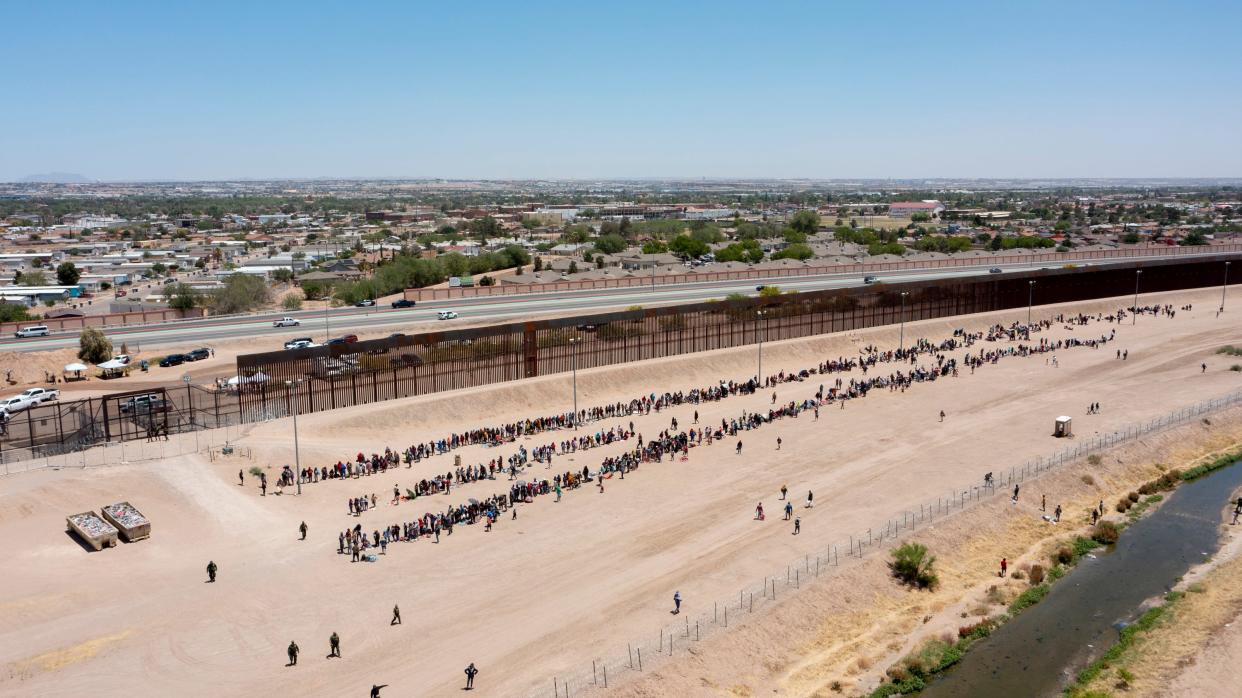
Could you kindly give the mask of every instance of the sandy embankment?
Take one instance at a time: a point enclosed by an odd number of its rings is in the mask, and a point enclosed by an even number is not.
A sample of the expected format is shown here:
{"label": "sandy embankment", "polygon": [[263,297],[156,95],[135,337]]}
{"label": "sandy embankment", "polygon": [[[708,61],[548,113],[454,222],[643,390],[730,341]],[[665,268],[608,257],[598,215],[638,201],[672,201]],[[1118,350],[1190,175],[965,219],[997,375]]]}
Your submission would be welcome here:
{"label": "sandy embankment", "polygon": [[[1116,328],[1119,340],[1103,349],[1074,348],[1058,353],[1059,369],[1039,357],[1015,358],[902,392],[881,391],[820,417],[791,419],[744,434],[746,456],[734,456],[733,441],[693,450],[688,462],[650,464],[599,494],[592,488],[571,492],[560,504],[541,498],[489,533],[471,526],[440,542],[401,543],[375,564],[353,565],[335,553],[337,532],[358,522],[367,530],[508,488],[504,480],[455,487],[451,496],[391,508],[384,493],[452,467],[453,455],[475,464],[517,449],[469,447],[384,476],[309,485],[302,496],[259,497],[251,477],[238,487],[237,470],[293,462],[291,420],[261,424],[240,440],[255,456],[210,462],[188,455],[153,464],[30,473],[5,480],[0,496],[0,537],[11,542],[0,609],[0,695],[271,695],[356,695],[381,682],[393,696],[456,694],[467,661],[481,667],[478,695],[510,696],[542,691],[553,676],[590,674],[590,660],[624,651],[627,640],[646,637],[668,622],[671,594],[678,589],[692,614],[802,557],[950,489],[977,483],[982,473],[1048,454],[1064,445],[1048,436],[1055,415],[1073,414],[1080,437],[1109,432],[1242,386],[1216,347],[1242,343],[1242,328],[1214,316],[1211,292],[1161,294],[1161,302],[1199,306],[1172,319],[1144,317],[1136,325],[1054,328],[1045,337],[1097,337]],[[1094,485],[1083,484],[1081,465],[1030,485],[1021,506],[977,510],[935,525],[944,588],[935,595],[905,593],[887,581],[881,555],[843,566],[746,625],[713,636],[646,676],[609,673],[618,693],[647,695],[814,694],[839,679],[855,684],[900,652],[926,614],[948,627],[955,606],[977,592],[1001,554],[1019,557],[1049,528],[1038,520],[1036,495],[1043,489],[1063,503],[1072,521],[1093,498],[1110,498],[1156,470],[1149,460],[1178,441],[1168,433],[1132,445],[1135,452],[1091,468]],[[572,402],[568,375],[300,417],[301,461],[315,464],[440,436],[447,432],[567,409]],[[746,348],[580,372],[579,403],[590,406],[655,391],[685,389],[753,374],[756,352]],[[64,533],[64,515],[125,499],[153,519],[152,539],[89,555]],[[794,369],[855,352],[863,344],[895,345],[896,327],[765,345],[764,367]],[[630,421],[649,438],[675,419],[688,426],[696,409],[706,423],[771,405],[767,393],[603,423],[604,429]],[[801,501],[806,489],[816,492],[816,508],[801,512],[804,533],[796,537],[778,515],[751,520],[757,500],[773,510],[782,483]],[[1021,311],[908,324],[905,336],[943,340],[954,330],[1026,317]],[[619,444],[559,458],[555,471],[595,464],[633,444]],[[346,515],[346,498],[379,492],[381,506],[358,519]],[[781,402],[813,396],[819,379],[777,388]],[[293,639],[304,649],[298,668],[284,668],[284,648]],[[345,659],[325,661],[326,638],[340,633]],[[1127,304],[1118,298],[1070,307],[1108,311]],[[208,558],[222,568],[218,584],[202,584]],[[387,626],[392,603],[401,603],[405,624]],[[551,434],[524,442],[528,448],[564,437]],[[1092,400],[1104,404],[1102,415],[1082,414]],[[296,540],[301,520],[311,527],[307,542]],[[1113,359],[1114,347],[1130,350],[1128,361]]]}

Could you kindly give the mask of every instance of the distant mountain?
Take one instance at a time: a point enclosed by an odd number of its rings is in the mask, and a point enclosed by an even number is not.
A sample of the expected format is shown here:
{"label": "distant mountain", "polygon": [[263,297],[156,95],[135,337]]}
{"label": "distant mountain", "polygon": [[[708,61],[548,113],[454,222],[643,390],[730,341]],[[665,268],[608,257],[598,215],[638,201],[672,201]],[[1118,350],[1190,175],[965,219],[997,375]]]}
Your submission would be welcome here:
{"label": "distant mountain", "polygon": [[26,176],[18,180],[23,183],[91,183],[95,181],[83,175],[74,173],[52,172],[53,173],[35,174]]}

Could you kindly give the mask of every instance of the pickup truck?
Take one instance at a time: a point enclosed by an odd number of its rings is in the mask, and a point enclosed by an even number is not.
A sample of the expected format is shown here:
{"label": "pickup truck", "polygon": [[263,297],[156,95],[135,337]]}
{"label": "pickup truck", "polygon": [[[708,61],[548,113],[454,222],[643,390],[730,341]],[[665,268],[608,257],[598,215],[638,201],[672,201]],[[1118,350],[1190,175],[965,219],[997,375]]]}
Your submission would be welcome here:
{"label": "pickup truck", "polygon": [[122,414],[145,414],[163,409],[165,401],[156,394],[150,394],[133,397],[121,403],[120,410]]}
{"label": "pickup truck", "polygon": [[27,398],[32,405],[40,403],[58,400],[59,396],[59,390],[36,387],[25,390],[18,396]]}
{"label": "pickup truck", "polygon": [[19,395],[0,400],[0,414],[5,418],[15,413],[26,409],[30,407],[34,404],[28,398],[23,395]]}
{"label": "pickup truck", "polygon": [[291,317],[284,317],[273,322],[273,327],[295,327],[300,326],[300,321]]}

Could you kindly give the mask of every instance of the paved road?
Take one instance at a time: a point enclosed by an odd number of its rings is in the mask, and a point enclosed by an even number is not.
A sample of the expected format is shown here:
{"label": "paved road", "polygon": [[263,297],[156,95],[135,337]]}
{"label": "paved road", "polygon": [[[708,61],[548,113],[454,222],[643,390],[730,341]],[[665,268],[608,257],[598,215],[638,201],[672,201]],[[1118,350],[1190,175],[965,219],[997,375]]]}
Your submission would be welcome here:
{"label": "paved road", "polygon": [[[568,315],[595,312],[637,305],[648,307],[704,301],[737,292],[754,295],[757,284],[777,284],[783,289],[810,291],[863,285],[862,274],[850,274],[707,282],[662,286],[607,289],[515,296],[423,301],[415,308],[394,310],[390,308],[340,308],[332,310],[326,322],[333,337],[350,332],[386,329],[397,331],[416,323],[435,321],[439,309],[453,309],[463,321],[518,321],[535,314],[559,313]],[[301,327],[273,328],[271,319],[283,314],[198,320],[105,330],[115,345],[125,342],[145,347],[175,344],[208,344],[213,340],[271,335],[273,351],[291,336],[313,336],[317,342],[325,339],[325,319],[322,310],[287,313],[300,319]],[[77,346],[79,332],[75,330],[46,337],[20,340],[11,337],[0,339],[0,351],[30,352]],[[875,276],[892,281],[919,281],[988,275],[988,266],[914,271],[875,272]],[[1016,271],[1050,266],[1046,263],[1002,265],[1005,271]],[[443,321],[446,329],[458,321]]]}

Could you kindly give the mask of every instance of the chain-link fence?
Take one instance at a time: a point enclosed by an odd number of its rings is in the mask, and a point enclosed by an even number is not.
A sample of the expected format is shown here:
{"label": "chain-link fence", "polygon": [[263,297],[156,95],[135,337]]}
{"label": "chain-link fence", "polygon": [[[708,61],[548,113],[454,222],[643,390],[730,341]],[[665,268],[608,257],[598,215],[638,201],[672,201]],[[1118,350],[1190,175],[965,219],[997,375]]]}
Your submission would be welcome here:
{"label": "chain-link fence", "polygon": [[998,493],[1010,494],[1012,487],[1093,453],[1188,422],[1203,415],[1242,404],[1242,391],[1238,391],[1184,408],[1152,420],[1130,425],[1123,429],[1083,440],[1075,439],[1071,445],[1051,455],[1028,461],[1005,472],[993,472],[991,483],[982,482],[959,488],[881,522],[878,526],[861,530],[811,551],[772,574],[738,590],[737,595],[714,600],[709,613],[706,602],[695,603],[704,610],[696,615],[678,614],[672,622],[653,629],[646,637],[631,640],[606,655],[547,679],[528,693],[532,696],[562,698],[598,691],[648,672],[675,657],[686,657],[694,644],[774,605],[824,573],[870,554],[924,526],[988,500]]}

